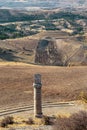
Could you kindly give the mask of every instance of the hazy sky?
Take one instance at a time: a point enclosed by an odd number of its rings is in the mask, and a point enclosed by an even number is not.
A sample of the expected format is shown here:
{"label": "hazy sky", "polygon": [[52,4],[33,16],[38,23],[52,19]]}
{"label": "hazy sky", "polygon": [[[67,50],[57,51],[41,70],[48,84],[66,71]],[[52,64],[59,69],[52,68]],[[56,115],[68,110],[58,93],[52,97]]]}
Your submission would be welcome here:
{"label": "hazy sky", "polygon": [[83,7],[87,8],[87,0],[0,0],[0,8],[6,7],[9,8],[14,8],[18,7],[16,8],[25,7],[52,7],[50,8],[55,7],[63,7],[61,8],[68,7],[76,7],[77,9],[77,5],[79,8],[80,6]]}

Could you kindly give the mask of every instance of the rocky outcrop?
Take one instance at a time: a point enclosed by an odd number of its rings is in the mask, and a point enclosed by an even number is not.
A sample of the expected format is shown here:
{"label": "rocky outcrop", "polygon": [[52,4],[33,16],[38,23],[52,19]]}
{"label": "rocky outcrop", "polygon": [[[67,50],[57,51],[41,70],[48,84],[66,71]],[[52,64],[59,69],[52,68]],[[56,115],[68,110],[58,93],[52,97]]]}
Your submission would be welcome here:
{"label": "rocky outcrop", "polygon": [[87,57],[84,55],[84,51],[83,46],[79,43],[74,42],[73,40],[65,39],[54,39],[50,38],[46,37],[48,38],[41,39],[38,43],[36,50],[35,59],[35,63],[45,65],[52,65],[63,66],[82,65],[84,62],[86,66],[87,64]]}
{"label": "rocky outcrop", "polygon": [[62,58],[62,54],[60,49],[59,51],[56,45],[56,41],[50,38],[46,38],[41,40],[40,40],[37,47],[36,52],[35,59],[35,63],[37,63],[45,65],[63,65]]}

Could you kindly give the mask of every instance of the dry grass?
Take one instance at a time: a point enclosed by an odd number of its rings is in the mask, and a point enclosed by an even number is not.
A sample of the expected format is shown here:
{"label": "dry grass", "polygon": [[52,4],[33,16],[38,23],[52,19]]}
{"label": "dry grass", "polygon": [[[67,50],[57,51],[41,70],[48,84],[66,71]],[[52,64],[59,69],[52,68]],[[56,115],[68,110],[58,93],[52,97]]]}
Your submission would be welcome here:
{"label": "dry grass", "polygon": [[56,123],[56,125],[54,127],[55,130],[87,130],[87,112],[85,111],[80,111],[79,113],[75,113],[68,118],[66,117],[61,117],[57,118]]}
{"label": "dry grass", "polygon": [[26,38],[16,39],[12,39],[1,41],[0,42],[0,47],[2,50],[1,54],[0,55],[0,61],[15,61],[27,63],[32,62],[34,62],[34,51],[37,45],[38,40],[30,39],[28,37]]}
{"label": "dry grass", "polygon": [[65,36],[65,38],[70,36],[65,32],[57,31],[49,31],[43,30],[45,31],[42,31],[39,33],[32,36],[29,36],[30,39],[40,39],[44,37],[49,37],[60,38],[64,38]]}
{"label": "dry grass", "polygon": [[7,127],[10,123],[10,125],[14,123],[13,117],[9,116],[8,116],[3,119],[2,120],[0,123],[1,128],[2,127]]}
{"label": "dry grass", "polygon": [[26,121],[24,122],[29,125],[30,125],[34,124],[34,120],[31,118],[30,118]]}
{"label": "dry grass", "polygon": [[83,91],[82,91],[79,96],[79,97],[83,102],[87,103],[87,92]]}
{"label": "dry grass", "polygon": [[77,98],[81,91],[86,91],[87,89],[87,71],[86,73],[87,67],[51,67],[46,66],[22,65],[1,65],[0,68],[0,106],[10,105],[14,103],[14,105],[25,103],[25,104],[30,103],[33,101],[33,85],[32,87],[33,81],[33,77],[35,73],[40,73],[42,76],[42,81],[43,85],[42,89],[43,93],[43,100],[46,101],[58,101],[73,100],[77,99]]}

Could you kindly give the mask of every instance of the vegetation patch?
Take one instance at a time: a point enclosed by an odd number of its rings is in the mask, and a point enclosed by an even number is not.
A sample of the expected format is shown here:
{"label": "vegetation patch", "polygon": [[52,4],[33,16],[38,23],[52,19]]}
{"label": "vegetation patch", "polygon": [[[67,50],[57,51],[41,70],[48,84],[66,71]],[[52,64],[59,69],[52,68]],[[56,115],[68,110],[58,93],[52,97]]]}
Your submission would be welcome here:
{"label": "vegetation patch", "polygon": [[34,124],[34,120],[31,118],[30,118],[26,121],[24,122],[29,125],[30,125]]}
{"label": "vegetation patch", "polygon": [[43,116],[42,120],[41,118],[41,123],[44,125],[51,125],[52,124],[51,119],[49,116]]}
{"label": "vegetation patch", "polygon": [[86,104],[87,102],[87,92],[84,92],[82,91],[79,96],[81,100],[85,102]]}
{"label": "vegetation patch", "polygon": [[[63,31],[67,33],[71,36],[76,36],[78,34],[82,36],[85,34],[86,30],[87,20],[87,16],[80,14],[78,14],[78,12],[73,13],[75,12],[61,11],[49,11],[45,12],[43,11],[39,12],[35,12],[17,11],[14,10],[15,15],[12,15],[11,11],[7,10],[0,10],[0,38],[1,40],[13,38],[18,38],[20,37],[33,35],[41,32],[42,31],[46,30],[48,31],[53,30],[55,31],[60,30],[60,32],[64,30],[66,31]],[[71,33],[67,32],[67,30],[71,30]]]}
{"label": "vegetation patch", "polygon": [[56,121],[55,125],[53,129],[58,130],[87,130],[87,111],[80,111],[79,113],[75,113],[70,116],[69,118],[65,117],[61,117],[59,116],[56,120]]}
{"label": "vegetation patch", "polygon": [[7,127],[10,123],[10,125],[14,123],[14,119],[13,121],[14,118],[12,116],[8,116],[3,119],[2,120],[0,123],[1,128],[2,127]]}

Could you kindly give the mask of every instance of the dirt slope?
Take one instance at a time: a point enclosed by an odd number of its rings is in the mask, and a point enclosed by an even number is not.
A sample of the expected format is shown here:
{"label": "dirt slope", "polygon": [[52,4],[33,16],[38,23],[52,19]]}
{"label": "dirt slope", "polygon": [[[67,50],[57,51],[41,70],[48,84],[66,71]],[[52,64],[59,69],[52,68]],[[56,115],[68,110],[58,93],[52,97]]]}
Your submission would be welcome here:
{"label": "dirt slope", "polygon": [[30,63],[28,62],[34,63],[34,54],[35,56],[34,52],[37,45],[37,40],[33,40],[28,38],[19,38],[21,39],[17,39],[11,40],[13,39],[8,40],[0,41],[0,61],[14,61],[25,62]]}
{"label": "dirt slope", "polygon": [[51,100],[56,101],[71,100],[78,99],[79,94],[83,91],[87,91],[87,67],[53,67],[39,66],[19,64],[14,64],[12,65],[9,64],[5,65],[0,65],[0,106],[4,106],[15,105],[24,103],[28,104],[32,102],[33,100],[33,85],[32,87],[33,81],[33,75],[36,73],[40,73],[42,76],[42,80],[43,86],[42,90],[43,96],[43,100],[45,101],[49,101]]}

